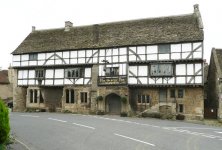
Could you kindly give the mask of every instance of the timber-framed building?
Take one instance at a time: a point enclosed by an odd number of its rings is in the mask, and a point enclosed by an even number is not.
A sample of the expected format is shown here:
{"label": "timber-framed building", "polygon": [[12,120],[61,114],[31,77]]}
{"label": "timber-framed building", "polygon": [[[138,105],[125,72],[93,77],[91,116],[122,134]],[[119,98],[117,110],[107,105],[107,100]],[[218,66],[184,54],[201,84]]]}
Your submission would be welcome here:
{"label": "timber-framed building", "polygon": [[203,55],[203,40],[204,38],[202,21],[198,6],[195,4],[193,13],[183,15],[143,19],[75,27],[71,22],[67,21],[64,28],[43,30],[36,30],[34,26],[32,31],[25,39],[13,52],[13,66],[15,75],[14,96],[14,110],[23,110],[26,108],[41,108],[49,110],[67,110],[75,112],[103,111],[107,113],[115,114],[132,111],[139,112],[149,109],[159,111],[185,114],[187,117],[196,118],[203,118],[203,70],[204,66]]}

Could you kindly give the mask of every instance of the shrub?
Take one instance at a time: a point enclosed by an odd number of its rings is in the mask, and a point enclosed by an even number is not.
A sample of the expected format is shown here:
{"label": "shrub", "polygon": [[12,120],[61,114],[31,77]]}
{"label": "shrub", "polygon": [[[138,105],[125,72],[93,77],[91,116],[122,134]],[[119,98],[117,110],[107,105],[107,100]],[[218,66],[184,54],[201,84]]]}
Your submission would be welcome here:
{"label": "shrub", "polygon": [[10,128],[9,122],[8,109],[0,98],[0,144],[4,144],[7,140],[9,138],[9,134]]}
{"label": "shrub", "polygon": [[127,102],[127,98],[125,97],[121,97],[121,101],[125,104]]}
{"label": "shrub", "polygon": [[156,118],[161,118],[161,114],[158,112],[144,112],[140,115],[143,117],[147,117]]}
{"label": "shrub", "polygon": [[184,120],[185,118],[185,116],[181,114],[178,114],[176,117],[177,120]]}
{"label": "shrub", "polygon": [[129,115],[125,112],[121,112],[120,115],[122,117],[127,117]]}
{"label": "shrub", "polygon": [[102,101],[103,99],[103,97],[101,96],[99,96],[95,99],[98,101]]}
{"label": "shrub", "polygon": [[104,115],[106,113],[103,111],[99,110],[95,113],[98,115]]}

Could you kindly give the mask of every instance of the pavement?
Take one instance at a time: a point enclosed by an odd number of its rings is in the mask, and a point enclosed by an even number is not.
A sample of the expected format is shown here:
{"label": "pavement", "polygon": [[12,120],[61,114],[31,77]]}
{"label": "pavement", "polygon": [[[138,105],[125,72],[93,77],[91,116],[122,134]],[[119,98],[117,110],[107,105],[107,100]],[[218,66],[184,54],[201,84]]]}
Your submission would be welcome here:
{"label": "pavement", "polygon": [[10,145],[10,149],[21,150],[52,150],[56,149],[75,150],[105,150],[103,149],[112,150],[141,150],[146,149],[157,150],[194,150],[192,149],[201,150],[219,150],[222,146],[222,127],[214,127],[206,125],[188,123],[181,121],[175,121],[163,120],[148,118],[125,118],[117,116],[100,116],[88,115],[72,114],[50,113],[16,113],[12,112],[10,116],[12,135],[15,139],[14,144]]}

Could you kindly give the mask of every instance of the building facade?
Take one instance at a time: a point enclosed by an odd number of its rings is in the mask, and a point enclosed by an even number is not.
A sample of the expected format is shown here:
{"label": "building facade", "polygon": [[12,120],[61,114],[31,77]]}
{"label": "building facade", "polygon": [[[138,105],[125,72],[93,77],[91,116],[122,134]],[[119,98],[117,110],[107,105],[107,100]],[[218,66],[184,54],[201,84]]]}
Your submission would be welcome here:
{"label": "building facade", "polygon": [[7,104],[12,103],[13,91],[12,85],[10,81],[11,81],[10,74],[10,70],[0,70],[0,96],[3,101]]}
{"label": "building facade", "polygon": [[222,121],[222,49],[219,49],[213,48],[211,53],[211,57],[210,62],[208,74],[208,90],[206,106],[209,110],[210,111],[205,113],[210,113],[208,114],[212,117],[215,117],[211,115],[215,115],[215,116],[218,120]]}
{"label": "building facade", "polygon": [[45,108],[53,111],[57,110],[77,112],[102,111],[112,114],[116,114],[132,111],[139,112],[149,109],[157,111],[176,113],[182,113],[189,117],[203,117],[203,101],[204,97],[203,90],[203,26],[199,10],[198,5],[194,5],[194,13],[183,15],[135,20],[76,27],[70,22],[65,22],[65,28],[45,30],[35,30],[34,26],[32,31],[13,53],[13,67],[16,75],[15,82],[17,83],[14,87],[14,100],[16,103],[15,109],[20,110],[27,108]]}

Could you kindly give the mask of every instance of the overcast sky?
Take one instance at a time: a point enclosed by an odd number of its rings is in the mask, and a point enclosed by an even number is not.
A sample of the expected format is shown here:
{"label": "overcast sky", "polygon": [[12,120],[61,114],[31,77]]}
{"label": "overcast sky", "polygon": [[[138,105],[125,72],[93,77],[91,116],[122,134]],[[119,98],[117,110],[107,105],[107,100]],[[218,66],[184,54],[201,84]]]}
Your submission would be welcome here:
{"label": "overcast sky", "polygon": [[31,31],[31,26],[36,26],[36,30],[40,29],[59,28],[64,27],[65,21],[69,21],[73,22],[74,26],[88,25],[109,22],[127,20],[145,18],[193,13],[193,4],[199,4],[200,10],[204,26],[205,39],[204,42],[204,58],[209,62],[212,47],[218,48],[222,48],[222,38],[218,38],[222,36],[222,4],[221,0],[0,0],[0,17],[1,21],[0,28],[0,66],[3,69],[7,69],[12,61],[11,52],[16,49],[19,45]]}

